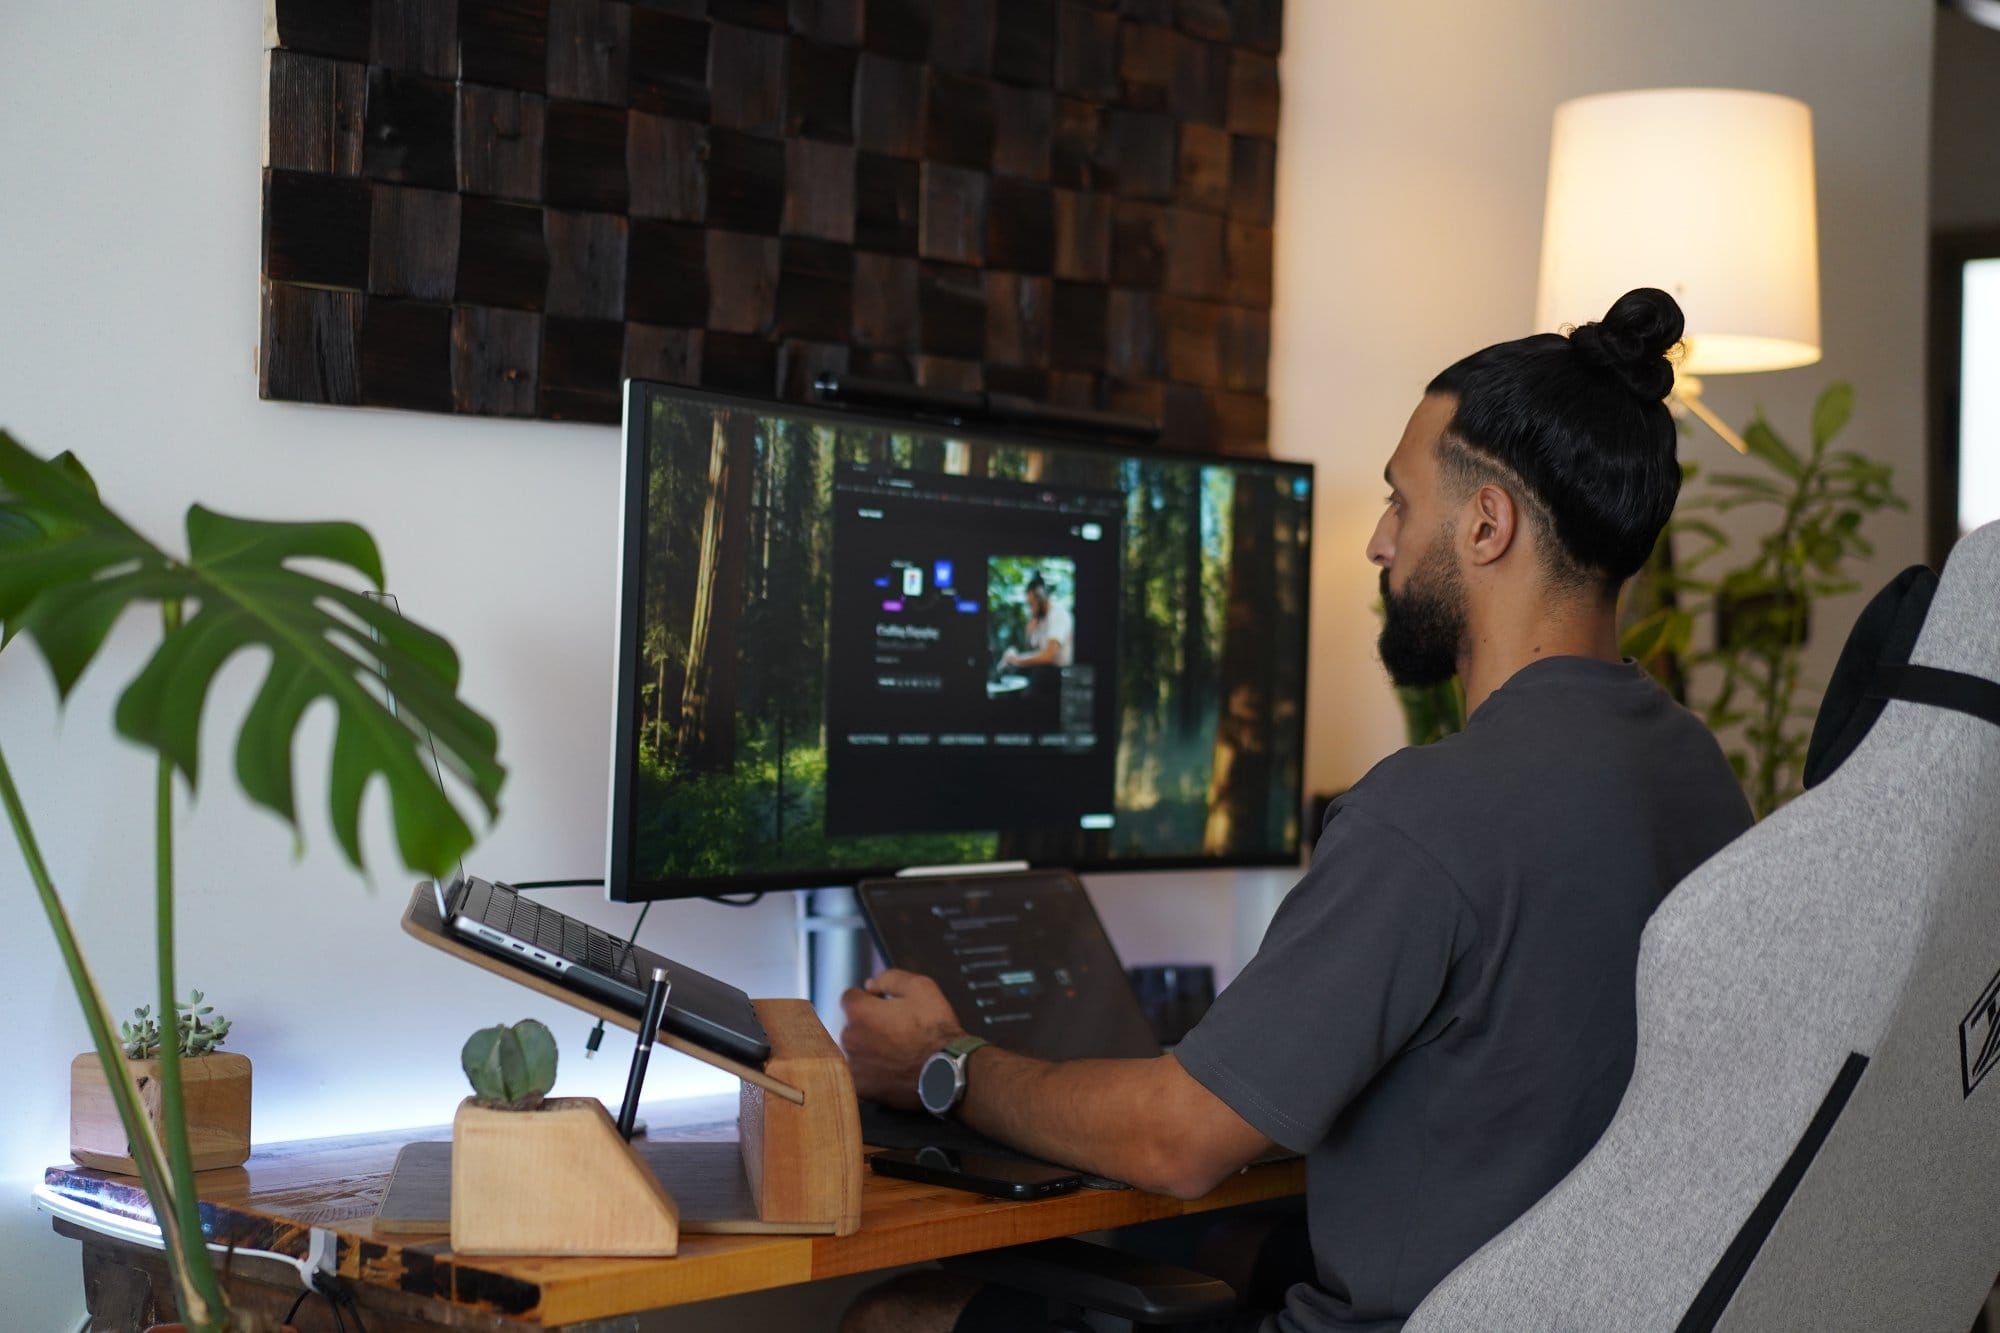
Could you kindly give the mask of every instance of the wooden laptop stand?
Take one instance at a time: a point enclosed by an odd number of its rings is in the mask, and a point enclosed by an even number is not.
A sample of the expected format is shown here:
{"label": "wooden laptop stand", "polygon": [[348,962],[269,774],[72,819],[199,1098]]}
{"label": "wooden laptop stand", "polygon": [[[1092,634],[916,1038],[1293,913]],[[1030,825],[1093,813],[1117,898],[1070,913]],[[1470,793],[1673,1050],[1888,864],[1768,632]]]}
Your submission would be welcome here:
{"label": "wooden laptop stand", "polygon": [[[712,1177],[713,1144],[648,1144],[643,1150],[578,1123],[577,1151],[562,1155],[573,1171],[556,1188],[585,1210],[602,1210],[614,1196],[638,1200],[634,1229],[655,1235],[651,1254],[674,1252],[658,1207],[645,1202],[658,1181],[679,1205],[678,1231],[850,1235],[859,1229],[863,1166],[858,1105],[846,1061],[808,1002],[794,999],[761,999],[752,1001],[773,1050],[761,1071],[662,1030],[657,1042],[741,1079],[738,1127],[741,1181],[747,1181],[748,1205],[680,1193]],[[464,1199],[454,1190],[450,1203],[453,1248],[465,1253],[606,1253],[560,1222],[523,1235],[524,1214],[564,1215],[565,1208],[547,1207],[548,1177],[532,1189],[487,1187]],[[636,1034],[638,1020],[460,940],[445,929],[430,883],[418,884],[402,922],[405,932],[432,946]],[[603,1177],[629,1172],[645,1178],[608,1184]]]}

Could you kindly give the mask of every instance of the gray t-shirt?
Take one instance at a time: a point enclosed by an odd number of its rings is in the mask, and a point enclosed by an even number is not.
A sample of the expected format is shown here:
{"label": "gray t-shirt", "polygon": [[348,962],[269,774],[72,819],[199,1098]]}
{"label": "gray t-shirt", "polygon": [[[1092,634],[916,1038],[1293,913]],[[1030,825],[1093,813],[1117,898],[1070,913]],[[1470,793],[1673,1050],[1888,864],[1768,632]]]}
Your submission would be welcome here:
{"label": "gray t-shirt", "polygon": [[1308,1154],[1308,1216],[1318,1283],[1294,1286],[1278,1325],[1286,1333],[1396,1331],[1422,1298],[1461,1261],[1532,1205],[1585,1155],[1609,1122],[1631,1074],[1635,1041],[1634,981],[1641,929],[1672,886],[1752,823],[1747,804],[1714,737],[1635,666],[1568,656],[1529,664],[1484,702],[1461,734],[1387,757],[1332,806],[1308,872],[1280,907],[1256,956],[1175,1051],[1189,1073],[1277,1144]]}

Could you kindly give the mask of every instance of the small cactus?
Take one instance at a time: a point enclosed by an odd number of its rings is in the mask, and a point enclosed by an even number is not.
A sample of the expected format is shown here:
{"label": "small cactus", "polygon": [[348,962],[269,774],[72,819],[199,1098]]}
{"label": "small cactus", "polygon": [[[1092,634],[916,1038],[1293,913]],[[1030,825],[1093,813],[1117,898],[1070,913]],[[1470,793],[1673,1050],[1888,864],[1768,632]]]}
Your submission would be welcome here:
{"label": "small cactus", "polygon": [[[229,1018],[215,1013],[213,1006],[203,1004],[203,992],[193,989],[187,1001],[177,1002],[175,1027],[178,1053],[185,1057],[196,1057],[208,1054],[221,1045],[229,1033],[231,1025]],[[160,1024],[153,1018],[150,1005],[135,1009],[133,1020],[120,1023],[121,1039],[127,1058],[137,1060],[157,1057],[160,1052],[162,1037]]]}
{"label": "small cactus", "polygon": [[557,1048],[551,1032],[541,1022],[527,1018],[511,1026],[496,1026],[479,1030],[468,1039],[462,1050],[462,1066],[474,1089],[478,1105],[495,1109],[532,1110],[538,1107],[556,1082]]}

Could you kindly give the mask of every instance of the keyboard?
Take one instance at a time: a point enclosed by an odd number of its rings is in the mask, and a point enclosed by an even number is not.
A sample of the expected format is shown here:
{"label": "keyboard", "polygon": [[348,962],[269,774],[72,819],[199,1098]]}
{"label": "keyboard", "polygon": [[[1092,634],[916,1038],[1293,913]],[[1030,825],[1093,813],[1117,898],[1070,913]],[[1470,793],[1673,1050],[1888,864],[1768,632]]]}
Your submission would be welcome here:
{"label": "keyboard", "polygon": [[475,879],[460,910],[474,919],[561,958],[638,985],[638,968],[625,941],[607,932],[532,901],[519,892]]}

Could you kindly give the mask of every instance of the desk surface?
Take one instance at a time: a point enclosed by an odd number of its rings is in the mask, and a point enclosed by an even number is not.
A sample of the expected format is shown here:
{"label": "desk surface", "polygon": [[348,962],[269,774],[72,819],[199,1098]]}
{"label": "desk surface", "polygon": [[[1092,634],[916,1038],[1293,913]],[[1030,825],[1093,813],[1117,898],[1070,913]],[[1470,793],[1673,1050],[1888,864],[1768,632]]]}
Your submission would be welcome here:
{"label": "desk surface", "polygon": [[[1304,1188],[1304,1163],[1298,1160],[1252,1167],[1199,1200],[1186,1202],[1132,1190],[1089,1190],[1028,1204],[993,1200],[934,1186],[865,1174],[861,1231],[851,1236],[683,1236],[680,1256],[670,1259],[458,1258],[442,1237],[401,1236],[377,1231],[373,1214],[400,1146],[413,1140],[450,1140],[449,1127],[261,1146],[243,1167],[202,1173],[201,1199],[217,1240],[304,1257],[315,1225],[338,1233],[340,1274],[351,1282],[527,1325],[563,1325],[1207,1210],[1296,1194]],[[150,1220],[150,1209],[136,1180],[65,1165],[48,1169],[45,1183],[52,1192],[110,1214]],[[730,1140],[734,1137],[733,1098],[703,1106],[710,1119],[665,1107],[648,1108],[654,1136],[696,1141]]]}

